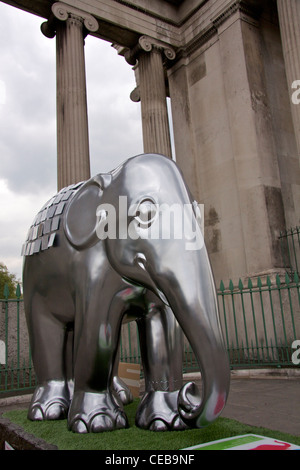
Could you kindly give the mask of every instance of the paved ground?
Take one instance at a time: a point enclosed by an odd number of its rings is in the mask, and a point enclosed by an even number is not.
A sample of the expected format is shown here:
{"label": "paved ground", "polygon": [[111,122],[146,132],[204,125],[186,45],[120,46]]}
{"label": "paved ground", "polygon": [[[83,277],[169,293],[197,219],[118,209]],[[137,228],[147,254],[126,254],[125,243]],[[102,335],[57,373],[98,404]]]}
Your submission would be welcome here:
{"label": "paved ground", "polygon": [[[223,417],[235,419],[246,424],[277,430],[295,435],[300,435],[300,368],[299,373],[292,376],[266,376],[262,374],[255,377],[239,375],[233,377],[231,381],[230,393],[227,404],[222,414]],[[0,414],[10,409],[23,408],[27,408],[29,396],[22,396],[15,399],[4,399],[0,400]],[[195,379],[197,383],[197,376],[195,377],[189,377],[188,380]]]}
{"label": "paved ground", "polygon": [[32,395],[30,394],[25,394],[27,395],[23,395],[12,397],[10,397],[0,398],[0,415],[6,412],[6,411],[20,409],[25,409],[28,407]]}
{"label": "paved ground", "polygon": [[233,373],[230,386],[230,391],[227,403],[221,417],[231,418],[243,423],[255,426],[268,428],[300,436],[300,369],[296,370],[274,371],[271,373],[263,371],[244,371]]}
{"label": "paved ground", "polygon": [[236,379],[231,380],[231,387],[227,405],[223,412],[222,416],[235,419],[246,424],[265,427],[273,430],[277,430],[295,435],[300,436],[300,378],[296,379],[281,379],[277,378],[257,379]]}

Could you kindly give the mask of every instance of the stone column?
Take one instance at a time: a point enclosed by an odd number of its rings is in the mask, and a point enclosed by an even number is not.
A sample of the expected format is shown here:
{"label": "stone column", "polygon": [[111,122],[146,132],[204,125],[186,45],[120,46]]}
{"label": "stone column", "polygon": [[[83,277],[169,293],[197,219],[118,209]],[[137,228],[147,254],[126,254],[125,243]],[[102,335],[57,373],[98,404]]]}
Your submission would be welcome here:
{"label": "stone column", "polygon": [[[219,62],[218,82],[213,83],[212,78],[213,74],[207,79],[206,90],[210,93],[202,101],[204,110],[210,106],[210,122],[201,111],[198,115],[198,121],[203,128],[195,131],[199,153],[198,169],[199,183],[205,206],[205,232],[207,245],[210,252],[216,280],[232,279],[235,284],[241,278],[261,276],[281,272],[283,266],[281,257],[279,237],[280,231],[285,230],[285,216],[281,182],[265,68],[262,37],[259,20],[259,12],[246,12],[240,8],[240,2],[236,2],[236,11],[230,10],[211,19],[218,32],[217,54],[219,59],[214,59],[214,64]],[[192,113],[199,104],[194,93],[190,95],[194,100]],[[219,143],[217,147],[210,146],[214,139]],[[212,122],[216,130],[208,126]],[[212,153],[216,147],[219,153]],[[206,133],[206,126],[211,133]],[[222,136],[217,135],[222,130]]]}
{"label": "stone column", "polygon": [[98,23],[91,15],[59,2],[52,5],[52,16],[48,22],[42,24],[41,29],[44,35],[53,38],[56,34],[57,74],[57,159],[58,189],[89,178],[90,172],[88,126],[84,46],[84,37],[89,32],[95,32],[98,28]]}
{"label": "stone column", "polygon": [[164,64],[164,58],[171,60],[175,58],[175,53],[173,49],[166,45],[146,36],[142,36],[135,48],[124,55],[129,64],[134,65],[138,59],[139,87],[139,93],[141,105],[144,151],[146,153],[159,153],[167,156],[172,157],[169,123],[166,99],[166,82]]}
{"label": "stone column", "polygon": [[[293,94],[292,85],[296,80],[300,81],[300,4],[299,0],[277,0],[278,13],[280,25],[284,58],[286,67],[286,72],[289,89]],[[292,114],[299,157],[300,155],[300,104],[296,104],[292,103]]]}

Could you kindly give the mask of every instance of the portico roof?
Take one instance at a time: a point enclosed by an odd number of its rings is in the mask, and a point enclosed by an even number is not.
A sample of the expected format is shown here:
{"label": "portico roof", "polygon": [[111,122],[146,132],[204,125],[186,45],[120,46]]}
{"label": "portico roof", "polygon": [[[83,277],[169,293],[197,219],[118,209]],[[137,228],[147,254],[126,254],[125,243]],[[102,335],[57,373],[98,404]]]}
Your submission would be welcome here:
{"label": "portico roof", "polygon": [[[165,40],[174,46],[179,45],[178,32],[176,35],[176,30],[185,18],[208,0],[141,0],[138,2],[134,0],[79,0],[75,2],[71,0],[64,0],[63,3],[73,6],[86,12],[94,16],[98,21],[100,25],[99,30],[94,35],[106,40],[128,47],[132,47],[136,42],[139,36],[147,34],[158,39]],[[49,19],[51,12],[51,5],[56,2],[52,0],[3,0],[3,2],[38,16],[45,19]]]}

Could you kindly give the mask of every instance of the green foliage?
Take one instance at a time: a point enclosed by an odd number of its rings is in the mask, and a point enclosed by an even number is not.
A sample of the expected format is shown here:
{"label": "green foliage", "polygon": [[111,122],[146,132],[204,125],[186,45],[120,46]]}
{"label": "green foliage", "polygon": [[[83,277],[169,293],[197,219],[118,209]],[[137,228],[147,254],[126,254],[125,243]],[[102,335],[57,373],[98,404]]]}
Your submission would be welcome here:
{"label": "green foliage", "polygon": [[17,280],[15,275],[10,273],[8,269],[4,263],[0,262],[0,298],[15,298],[20,297],[20,288]]}
{"label": "green foliage", "polygon": [[202,429],[193,429],[182,431],[172,431],[163,433],[141,430],[135,426],[135,415],[139,400],[137,399],[132,403],[124,408],[128,417],[130,428],[98,434],[76,434],[68,431],[66,420],[37,422],[32,422],[27,419],[27,410],[19,410],[6,412],[4,416],[14,423],[20,426],[27,432],[52,444],[57,446],[59,450],[177,450],[203,443],[234,436],[250,433],[262,435],[271,437],[300,445],[300,437],[287,434],[262,428],[250,426],[228,418],[219,418],[212,424],[206,428]]}

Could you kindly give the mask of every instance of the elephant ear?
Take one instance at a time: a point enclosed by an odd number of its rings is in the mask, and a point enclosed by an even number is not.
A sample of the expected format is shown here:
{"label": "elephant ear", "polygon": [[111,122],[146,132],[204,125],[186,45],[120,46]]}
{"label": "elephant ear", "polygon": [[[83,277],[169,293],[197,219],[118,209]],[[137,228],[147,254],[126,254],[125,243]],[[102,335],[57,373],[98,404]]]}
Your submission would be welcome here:
{"label": "elephant ear", "polygon": [[98,241],[96,230],[98,221],[97,220],[97,208],[101,202],[101,198],[105,187],[110,183],[110,174],[107,175],[99,175],[87,181],[78,191],[72,199],[67,208],[64,220],[64,230],[67,238],[74,247],[79,250],[91,247]]}

